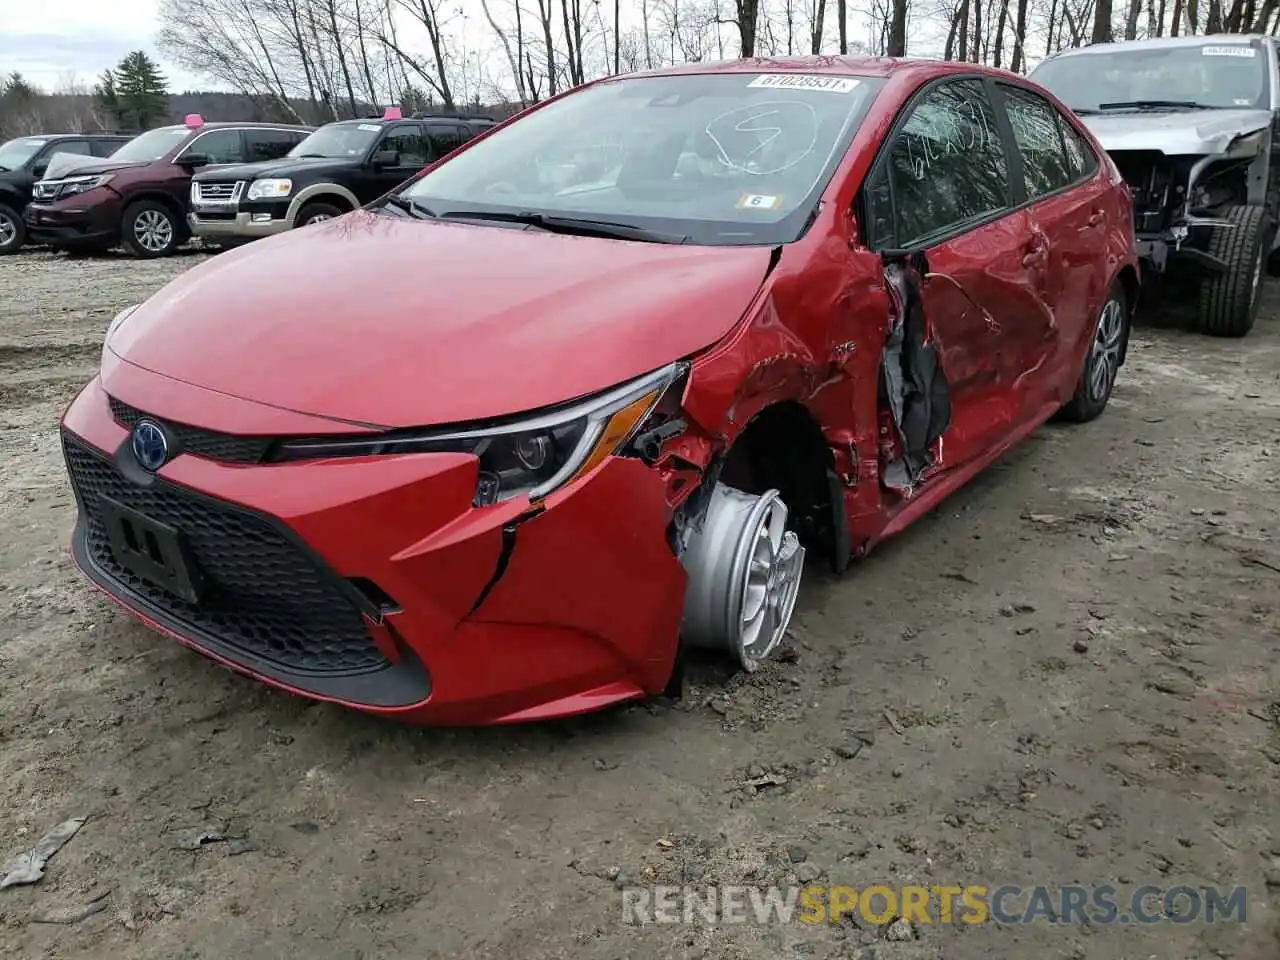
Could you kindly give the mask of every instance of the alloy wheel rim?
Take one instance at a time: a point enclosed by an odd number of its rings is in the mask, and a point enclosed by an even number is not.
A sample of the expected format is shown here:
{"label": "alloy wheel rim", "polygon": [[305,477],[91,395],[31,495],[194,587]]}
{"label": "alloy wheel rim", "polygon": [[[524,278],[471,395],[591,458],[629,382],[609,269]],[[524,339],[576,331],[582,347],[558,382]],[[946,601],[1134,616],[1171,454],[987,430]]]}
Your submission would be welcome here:
{"label": "alloy wheel rim", "polygon": [[308,225],[329,220],[331,217],[327,214],[316,214],[308,218],[305,225]]}
{"label": "alloy wheel rim", "polygon": [[749,552],[743,578],[740,634],[737,646],[738,660],[749,670],[770,655],[783,637],[790,622],[799,592],[804,554],[794,533],[786,530],[788,510],[777,496],[761,500],[756,509],[758,516],[747,528],[755,530],[741,544]]}
{"label": "alloy wheel rim", "polygon": [[16,224],[8,214],[0,214],[0,247],[12,243],[18,233]]}
{"label": "alloy wheel rim", "polygon": [[134,233],[140,245],[150,252],[158,252],[163,250],[171,243],[173,236],[173,227],[168,217],[156,210],[144,210],[134,220]]}
{"label": "alloy wheel rim", "polygon": [[1109,395],[1118,371],[1120,349],[1124,326],[1124,320],[1119,301],[1110,298],[1103,308],[1096,329],[1091,351],[1089,383],[1091,396],[1094,401],[1101,401]]}

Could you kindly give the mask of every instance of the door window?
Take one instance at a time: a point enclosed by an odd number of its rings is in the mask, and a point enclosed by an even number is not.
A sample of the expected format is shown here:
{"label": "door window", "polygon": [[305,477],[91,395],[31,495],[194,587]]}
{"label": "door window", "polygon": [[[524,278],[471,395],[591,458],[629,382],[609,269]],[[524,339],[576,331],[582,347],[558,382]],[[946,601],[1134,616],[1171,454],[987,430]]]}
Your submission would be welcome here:
{"label": "door window", "polygon": [[110,140],[103,139],[92,141],[92,154],[97,157],[108,157],[128,140],[122,138]]}
{"label": "door window", "polygon": [[424,167],[429,161],[429,151],[427,141],[418,126],[404,126],[391,129],[378,147],[378,151],[396,151],[399,155],[399,167]]}
{"label": "door window", "polygon": [[250,129],[244,131],[246,154],[248,162],[264,161],[278,159],[282,157],[299,142],[298,136],[294,131],[263,129]]}
{"label": "door window", "polygon": [[55,143],[48,149],[48,157],[56,153],[64,153],[88,156],[92,155],[90,145],[87,141],[77,141],[72,140]]}
{"label": "door window", "polygon": [[1008,164],[994,112],[981,81],[970,79],[945,82],[929,91],[911,107],[906,122],[899,128],[876,175],[869,184],[865,195],[872,242],[890,246],[909,247],[953,231],[967,223],[985,219],[1009,206]]}
{"label": "door window", "polygon": [[431,124],[427,129],[434,155],[438,160],[458,148],[464,140],[461,129],[452,124]]}
{"label": "door window", "polygon": [[1028,199],[1036,199],[1066,187],[1075,179],[1065,144],[1058,111],[1043,98],[1027,90],[1002,85],[1008,115],[1016,144],[1022,160],[1024,186]]}
{"label": "door window", "polygon": [[244,162],[244,152],[240,130],[228,128],[207,132],[197,137],[183,150],[178,159],[184,156],[195,155],[207,157],[210,164],[227,164]]}

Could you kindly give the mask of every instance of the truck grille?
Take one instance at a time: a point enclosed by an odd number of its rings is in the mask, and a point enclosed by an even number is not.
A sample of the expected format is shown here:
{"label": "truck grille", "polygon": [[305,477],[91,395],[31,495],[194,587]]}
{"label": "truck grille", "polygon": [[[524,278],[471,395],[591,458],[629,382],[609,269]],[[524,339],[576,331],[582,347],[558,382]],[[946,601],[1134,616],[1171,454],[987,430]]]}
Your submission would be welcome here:
{"label": "truck grille", "polygon": [[[81,506],[87,554],[99,571],[117,586],[142,599],[192,631],[194,640],[206,635],[233,650],[239,650],[298,674],[335,677],[369,673],[391,667],[375,645],[355,600],[335,573],[272,519],[156,478],[146,487],[129,480],[105,457],[64,431],[63,445],[70,478]],[[188,602],[132,573],[115,558],[103,519],[99,500],[102,495],[181,532],[188,546],[190,559],[208,585],[198,604]]]}
{"label": "truck grille", "polygon": [[131,429],[141,418],[146,417],[164,423],[172,432],[182,452],[214,460],[241,463],[259,463],[263,461],[273,441],[271,437],[238,436],[172,422],[143,412],[110,396],[109,403],[115,421]]}
{"label": "truck grille", "polygon": [[192,188],[192,199],[194,203],[215,204],[232,204],[238,201],[244,186],[244,181],[226,182],[222,183],[193,181]]}

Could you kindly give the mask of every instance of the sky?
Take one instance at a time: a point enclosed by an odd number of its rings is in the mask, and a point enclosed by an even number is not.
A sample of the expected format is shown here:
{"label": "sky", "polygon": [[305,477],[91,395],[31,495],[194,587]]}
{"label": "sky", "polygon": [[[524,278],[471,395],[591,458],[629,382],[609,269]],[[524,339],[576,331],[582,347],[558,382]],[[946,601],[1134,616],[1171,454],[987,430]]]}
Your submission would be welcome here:
{"label": "sky", "polygon": [[30,81],[50,91],[63,85],[71,75],[90,87],[103,70],[114,66],[128,53],[139,48],[148,51],[160,65],[174,91],[205,88],[209,85],[167,62],[156,51],[154,39],[157,28],[157,0],[0,0],[0,75],[18,70]]}
{"label": "sky", "polygon": [[[217,89],[217,85],[194,75],[165,60],[155,46],[159,0],[0,0],[0,76],[19,70],[27,80],[47,90],[65,89],[72,80],[91,88],[103,70],[113,67],[128,53],[139,48],[148,52],[159,64],[172,92]],[[483,33],[485,42],[490,42],[489,32],[474,0],[457,0],[458,7],[471,12],[462,23],[452,22],[451,29],[459,28],[474,44]],[[858,40],[866,29],[863,15],[851,15],[851,37]],[[425,51],[425,38],[414,37],[412,27],[402,35],[402,40]],[[921,25],[927,34],[934,24],[912,24],[912,40],[919,45]],[[911,50],[919,55],[937,55],[938,50]],[[636,4],[624,1],[624,9]]]}

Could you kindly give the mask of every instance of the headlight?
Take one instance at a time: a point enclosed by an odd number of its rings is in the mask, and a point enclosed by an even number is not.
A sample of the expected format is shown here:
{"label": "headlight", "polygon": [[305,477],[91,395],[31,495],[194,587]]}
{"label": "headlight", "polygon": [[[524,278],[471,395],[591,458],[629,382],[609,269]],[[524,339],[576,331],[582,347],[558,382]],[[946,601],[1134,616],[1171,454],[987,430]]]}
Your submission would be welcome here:
{"label": "headlight", "polygon": [[254,181],[248,188],[247,199],[251,201],[256,200],[288,197],[292,189],[292,181],[288,179],[263,179]]}
{"label": "headlight", "polygon": [[465,452],[479,458],[479,472],[473,505],[486,506],[524,494],[536,501],[582,476],[630,442],[666,394],[683,388],[687,364],[675,363],[600,395],[548,412],[485,427],[381,435],[375,438],[310,439],[284,442],[274,454],[275,461],[422,452]]}
{"label": "headlight", "polygon": [[113,178],[113,174],[104,174],[102,175],[78,176],[63,180],[57,194],[61,198],[86,192],[109,183]]}
{"label": "headlight", "polygon": [[107,343],[122,324],[141,304],[134,304],[121,311],[113,318],[108,327],[104,339],[104,344]]}

